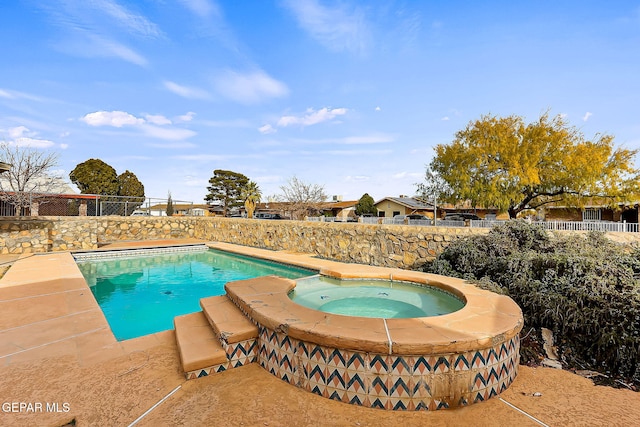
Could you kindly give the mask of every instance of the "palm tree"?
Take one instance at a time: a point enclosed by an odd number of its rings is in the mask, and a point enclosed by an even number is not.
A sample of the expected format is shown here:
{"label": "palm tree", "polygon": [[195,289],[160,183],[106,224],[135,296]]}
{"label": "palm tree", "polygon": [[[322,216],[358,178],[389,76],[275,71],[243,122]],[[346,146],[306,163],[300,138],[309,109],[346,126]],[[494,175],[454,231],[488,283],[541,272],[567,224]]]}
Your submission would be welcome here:
{"label": "palm tree", "polygon": [[242,189],[241,194],[241,198],[244,199],[244,204],[247,214],[247,218],[252,218],[257,204],[261,199],[261,192],[256,182],[252,181],[249,181],[246,186]]}

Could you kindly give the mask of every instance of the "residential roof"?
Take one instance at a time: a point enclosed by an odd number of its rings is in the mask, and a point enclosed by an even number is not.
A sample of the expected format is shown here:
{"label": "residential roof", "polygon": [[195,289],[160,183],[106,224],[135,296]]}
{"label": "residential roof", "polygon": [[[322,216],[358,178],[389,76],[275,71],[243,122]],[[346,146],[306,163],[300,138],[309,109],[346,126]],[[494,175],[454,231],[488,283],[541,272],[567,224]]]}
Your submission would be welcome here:
{"label": "residential roof", "polygon": [[416,198],[412,197],[385,197],[374,203],[376,205],[386,200],[389,200],[406,207],[416,210],[422,210],[433,209],[433,205],[424,202]]}
{"label": "residential roof", "polygon": [[326,206],[331,209],[337,208],[335,209],[343,209],[355,206],[358,202],[357,200],[355,201],[347,201],[333,202],[329,202]]}

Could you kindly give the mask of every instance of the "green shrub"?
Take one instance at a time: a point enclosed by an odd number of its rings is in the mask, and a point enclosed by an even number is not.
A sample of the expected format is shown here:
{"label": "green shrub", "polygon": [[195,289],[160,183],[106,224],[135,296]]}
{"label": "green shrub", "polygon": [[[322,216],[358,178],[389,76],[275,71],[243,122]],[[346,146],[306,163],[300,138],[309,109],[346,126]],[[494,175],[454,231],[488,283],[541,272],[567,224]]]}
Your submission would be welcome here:
{"label": "green shrub", "polygon": [[545,327],[554,331],[564,363],[597,370],[638,383],[640,379],[640,248],[616,244],[600,233],[578,234],[551,236],[541,227],[521,221],[510,221],[493,229],[487,235],[470,237],[453,242],[427,269],[431,272],[459,277],[476,282],[479,286],[511,296],[522,308],[526,325],[536,328]]}

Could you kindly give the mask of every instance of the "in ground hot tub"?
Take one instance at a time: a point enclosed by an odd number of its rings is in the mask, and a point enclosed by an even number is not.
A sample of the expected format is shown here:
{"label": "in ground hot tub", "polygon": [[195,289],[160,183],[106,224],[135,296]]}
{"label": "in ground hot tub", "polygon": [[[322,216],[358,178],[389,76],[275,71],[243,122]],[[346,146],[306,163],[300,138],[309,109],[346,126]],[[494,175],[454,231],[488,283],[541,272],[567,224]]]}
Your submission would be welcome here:
{"label": "in ground hot tub", "polygon": [[434,286],[452,293],[465,301],[464,307],[451,313],[427,317],[393,318],[367,317],[329,313],[296,304],[288,295],[296,286],[296,281],[274,277],[259,278],[229,283],[225,287],[229,297],[259,328],[257,362],[270,373],[283,380],[320,396],[356,405],[392,410],[434,410],[468,405],[486,400],[503,392],[516,377],[519,361],[519,335],[523,322],[521,310],[510,298],[479,289],[463,280],[421,273],[405,272],[402,279],[421,286]]}
{"label": "in ground hot tub", "polygon": [[506,390],[516,377],[519,363],[519,333],[523,326],[522,311],[512,299],[479,288],[460,279],[397,269],[336,262],[298,254],[242,247],[218,243],[219,248],[314,269],[324,276],[340,279],[385,279],[410,282],[414,286],[434,287],[454,295],[465,303],[463,307],[450,313],[432,316],[396,318],[367,317],[329,313],[299,305],[288,296],[298,285],[297,281],[271,276],[225,284],[226,296],[258,326],[256,362],[273,375],[291,384],[318,395],[350,404],[392,410],[433,410],[469,405],[486,400]]}
{"label": "in ground hot tub", "polygon": [[352,316],[376,318],[408,318],[438,316],[454,312],[464,307],[464,301],[453,294],[437,287],[420,285],[413,282],[376,279],[340,279],[319,275],[297,280],[296,286],[289,295],[292,301],[303,306],[328,313]]}

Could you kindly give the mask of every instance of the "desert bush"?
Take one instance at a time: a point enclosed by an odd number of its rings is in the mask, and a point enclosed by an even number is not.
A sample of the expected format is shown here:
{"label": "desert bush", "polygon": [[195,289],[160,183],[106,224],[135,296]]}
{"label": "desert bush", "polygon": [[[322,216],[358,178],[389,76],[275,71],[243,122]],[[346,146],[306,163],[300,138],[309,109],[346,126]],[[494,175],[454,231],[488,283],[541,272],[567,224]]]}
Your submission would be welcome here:
{"label": "desert bush", "polygon": [[599,370],[640,384],[640,248],[617,244],[606,238],[603,233],[551,235],[539,226],[521,221],[509,221],[495,228],[486,235],[469,237],[454,242],[426,268],[431,272],[464,278],[490,290],[510,295],[522,308],[526,325],[537,328],[545,327],[553,330],[563,360],[567,365]]}

